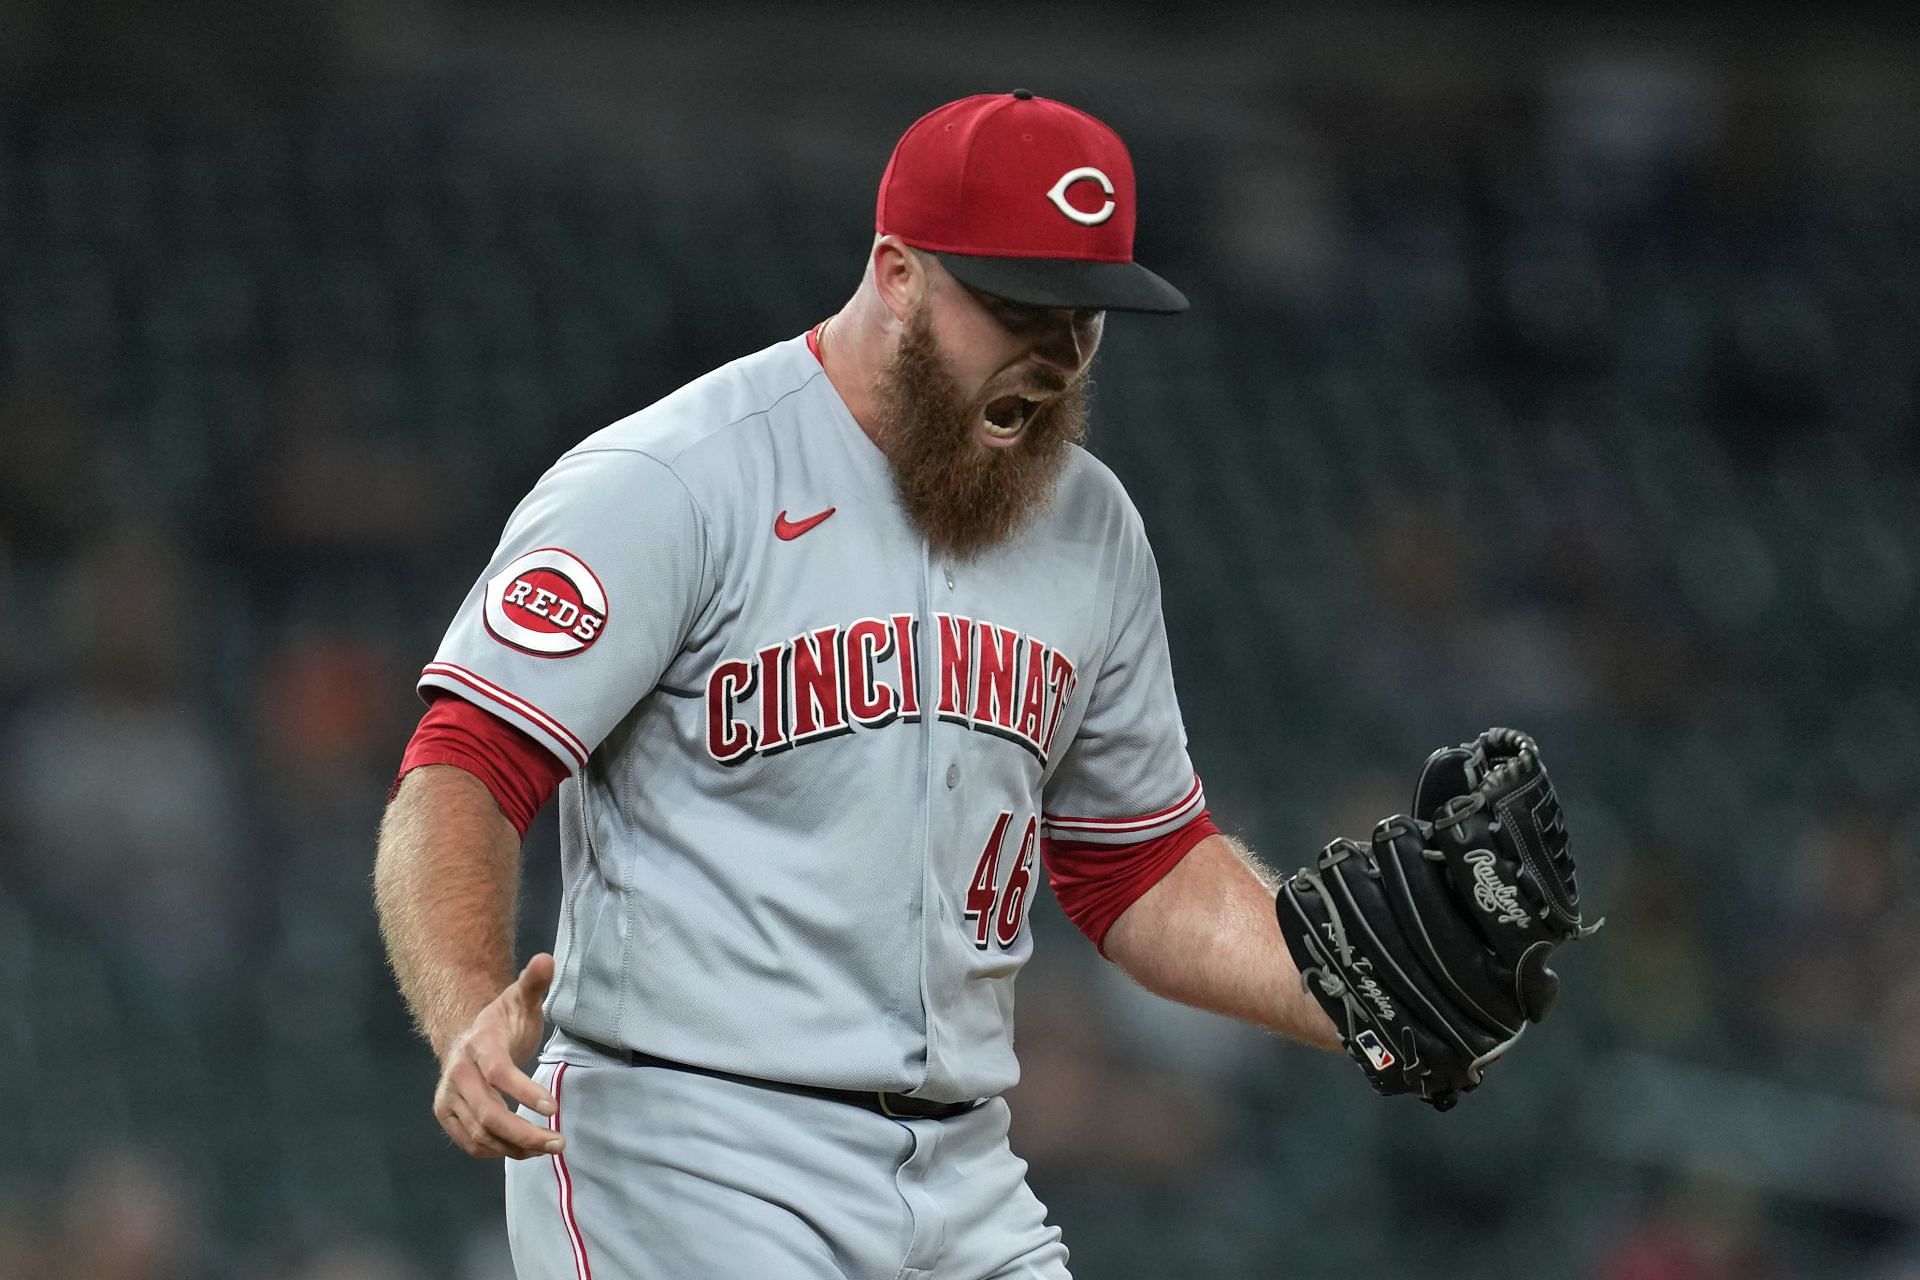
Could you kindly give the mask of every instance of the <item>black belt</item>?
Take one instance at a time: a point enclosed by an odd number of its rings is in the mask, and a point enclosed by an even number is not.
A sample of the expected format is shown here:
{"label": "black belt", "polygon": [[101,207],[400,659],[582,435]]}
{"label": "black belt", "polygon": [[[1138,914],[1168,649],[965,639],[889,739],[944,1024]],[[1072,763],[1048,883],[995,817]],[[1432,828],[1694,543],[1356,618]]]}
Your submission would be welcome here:
{"label": "black belt", "polygon": [[896,1119],[948,1119],[970,1112],[983,1104],[984,1099],[953,1103],[945,1103],[894,1092],[829,1088],[761,1079],[677,1062],[634,1050],[605,1045],[568,1032],[569,1038],[598,1053],[634,1065],[662,1067],[777,1091],[821,1098],[853,1105]]}

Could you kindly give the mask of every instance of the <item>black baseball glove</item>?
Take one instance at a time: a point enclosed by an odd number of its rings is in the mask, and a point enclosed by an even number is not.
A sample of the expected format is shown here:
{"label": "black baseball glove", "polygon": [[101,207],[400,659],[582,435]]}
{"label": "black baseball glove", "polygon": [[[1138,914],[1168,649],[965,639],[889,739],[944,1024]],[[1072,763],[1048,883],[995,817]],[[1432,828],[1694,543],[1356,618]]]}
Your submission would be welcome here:
{"label": "black baseball glove", "polygon": [[1552,1007],[1560,985],[1548,962],[1557,946],[1600,928],[1583,922],[1561,808],[1533,740],[1516,730],[1493,728],[1471,743],[1434,752],[1421,771],[1411,817],[1399,814],[1377,824],[1369,845],[1341,838],[1326,846],[1316,863],[1284,879],[1275,905],[1281,927],[1304,984],[1333,1020],[1344,1046],[1380,1094],[1415,1093],[1441,1111],[1481,1084],[1482,1072]]}

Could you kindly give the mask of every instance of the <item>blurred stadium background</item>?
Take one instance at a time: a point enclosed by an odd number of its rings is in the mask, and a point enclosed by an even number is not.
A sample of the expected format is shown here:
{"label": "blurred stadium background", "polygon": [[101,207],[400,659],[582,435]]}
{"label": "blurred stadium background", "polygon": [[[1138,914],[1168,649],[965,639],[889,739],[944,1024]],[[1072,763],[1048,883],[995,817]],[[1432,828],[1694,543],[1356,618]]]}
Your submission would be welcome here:
{"label": "blurred stadium background", "polygon": [[[1196,300],[1186,319],[1115,318],[1099,366],[1094,448],[1127,480],[1157,542],[1191,743],[1219,820],[1283,866],[1399,807],[1427,749],[1508,722],[1539,736],[1565,793],[1588,895],[1613,922],[1565,963],[1571,995],[1483,1092],[1446,1117],[1373,1099],[1348,1066],[1137,995],[1043,901],[1040,954],[1023,982],[1017,1140],[1086,1277],[1437,1277],[1698,1280],[1920,1277],[1920,603],[1920,40],[1899,10],[1390,6],[967,5],[964,9],[332,0],[251,6],[0,0],[0,1051],[13,1155],[0,1168],[0,1277],[496,1280],[507,1275],[497,1170],[455,1155],[428,1114],[433,1072],[385,973],[368,897],[373,828],[416,707],[410,685],[520,492],[572,441],[726,359],[803,330],[854,285],[889,145],[922,110],[966,92],[1024,86],[1095,110],[1130,140],[1142,180],[1141,254]],[[548,813],[529,847],[524,946],[551,938],[555,842]]]}

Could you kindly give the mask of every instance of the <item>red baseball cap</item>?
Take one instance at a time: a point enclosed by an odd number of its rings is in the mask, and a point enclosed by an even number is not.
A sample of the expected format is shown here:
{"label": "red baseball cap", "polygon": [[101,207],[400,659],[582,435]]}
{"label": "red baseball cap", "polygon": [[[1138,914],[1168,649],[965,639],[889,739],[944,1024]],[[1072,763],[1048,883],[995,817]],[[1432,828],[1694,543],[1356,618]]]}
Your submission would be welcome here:
{"label": "red baseball cap", "polygon": [[879,186],[875,229],[935,255],[951,274],[973,288],[1018,303],[1043,307],[1171,313],[1186,311],[1189,302],[1177,288],[1133,260],[1135,181],[1131,159],[1119,136],[1103,122],[1073,107],[1019,90],[1006,94],[975,95],[943,105],[915,121],[897,143]]}

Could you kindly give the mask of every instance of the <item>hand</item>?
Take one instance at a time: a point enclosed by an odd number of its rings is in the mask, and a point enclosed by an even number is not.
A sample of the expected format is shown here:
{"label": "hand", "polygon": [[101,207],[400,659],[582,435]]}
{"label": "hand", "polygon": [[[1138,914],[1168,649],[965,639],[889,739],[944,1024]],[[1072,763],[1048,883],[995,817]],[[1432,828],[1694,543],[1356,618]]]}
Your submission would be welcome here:
{"label": "hand", "polygon": [[557,1107],[553,1096],[525,1073],[519,1065],[534,1055],[544,1024],[542,1003],[554,976],[554,959],[548,952],[532,956],[517,978],[477,1014],[471,1024],[447,1047],[434,1099],[434,1113],[441,1126],[461,1149],[472,1157],[525,1159],[560,1152],[565,1141],[553,1130],[536,1126],[510,1109],[503,1096],[550,1117]]}

